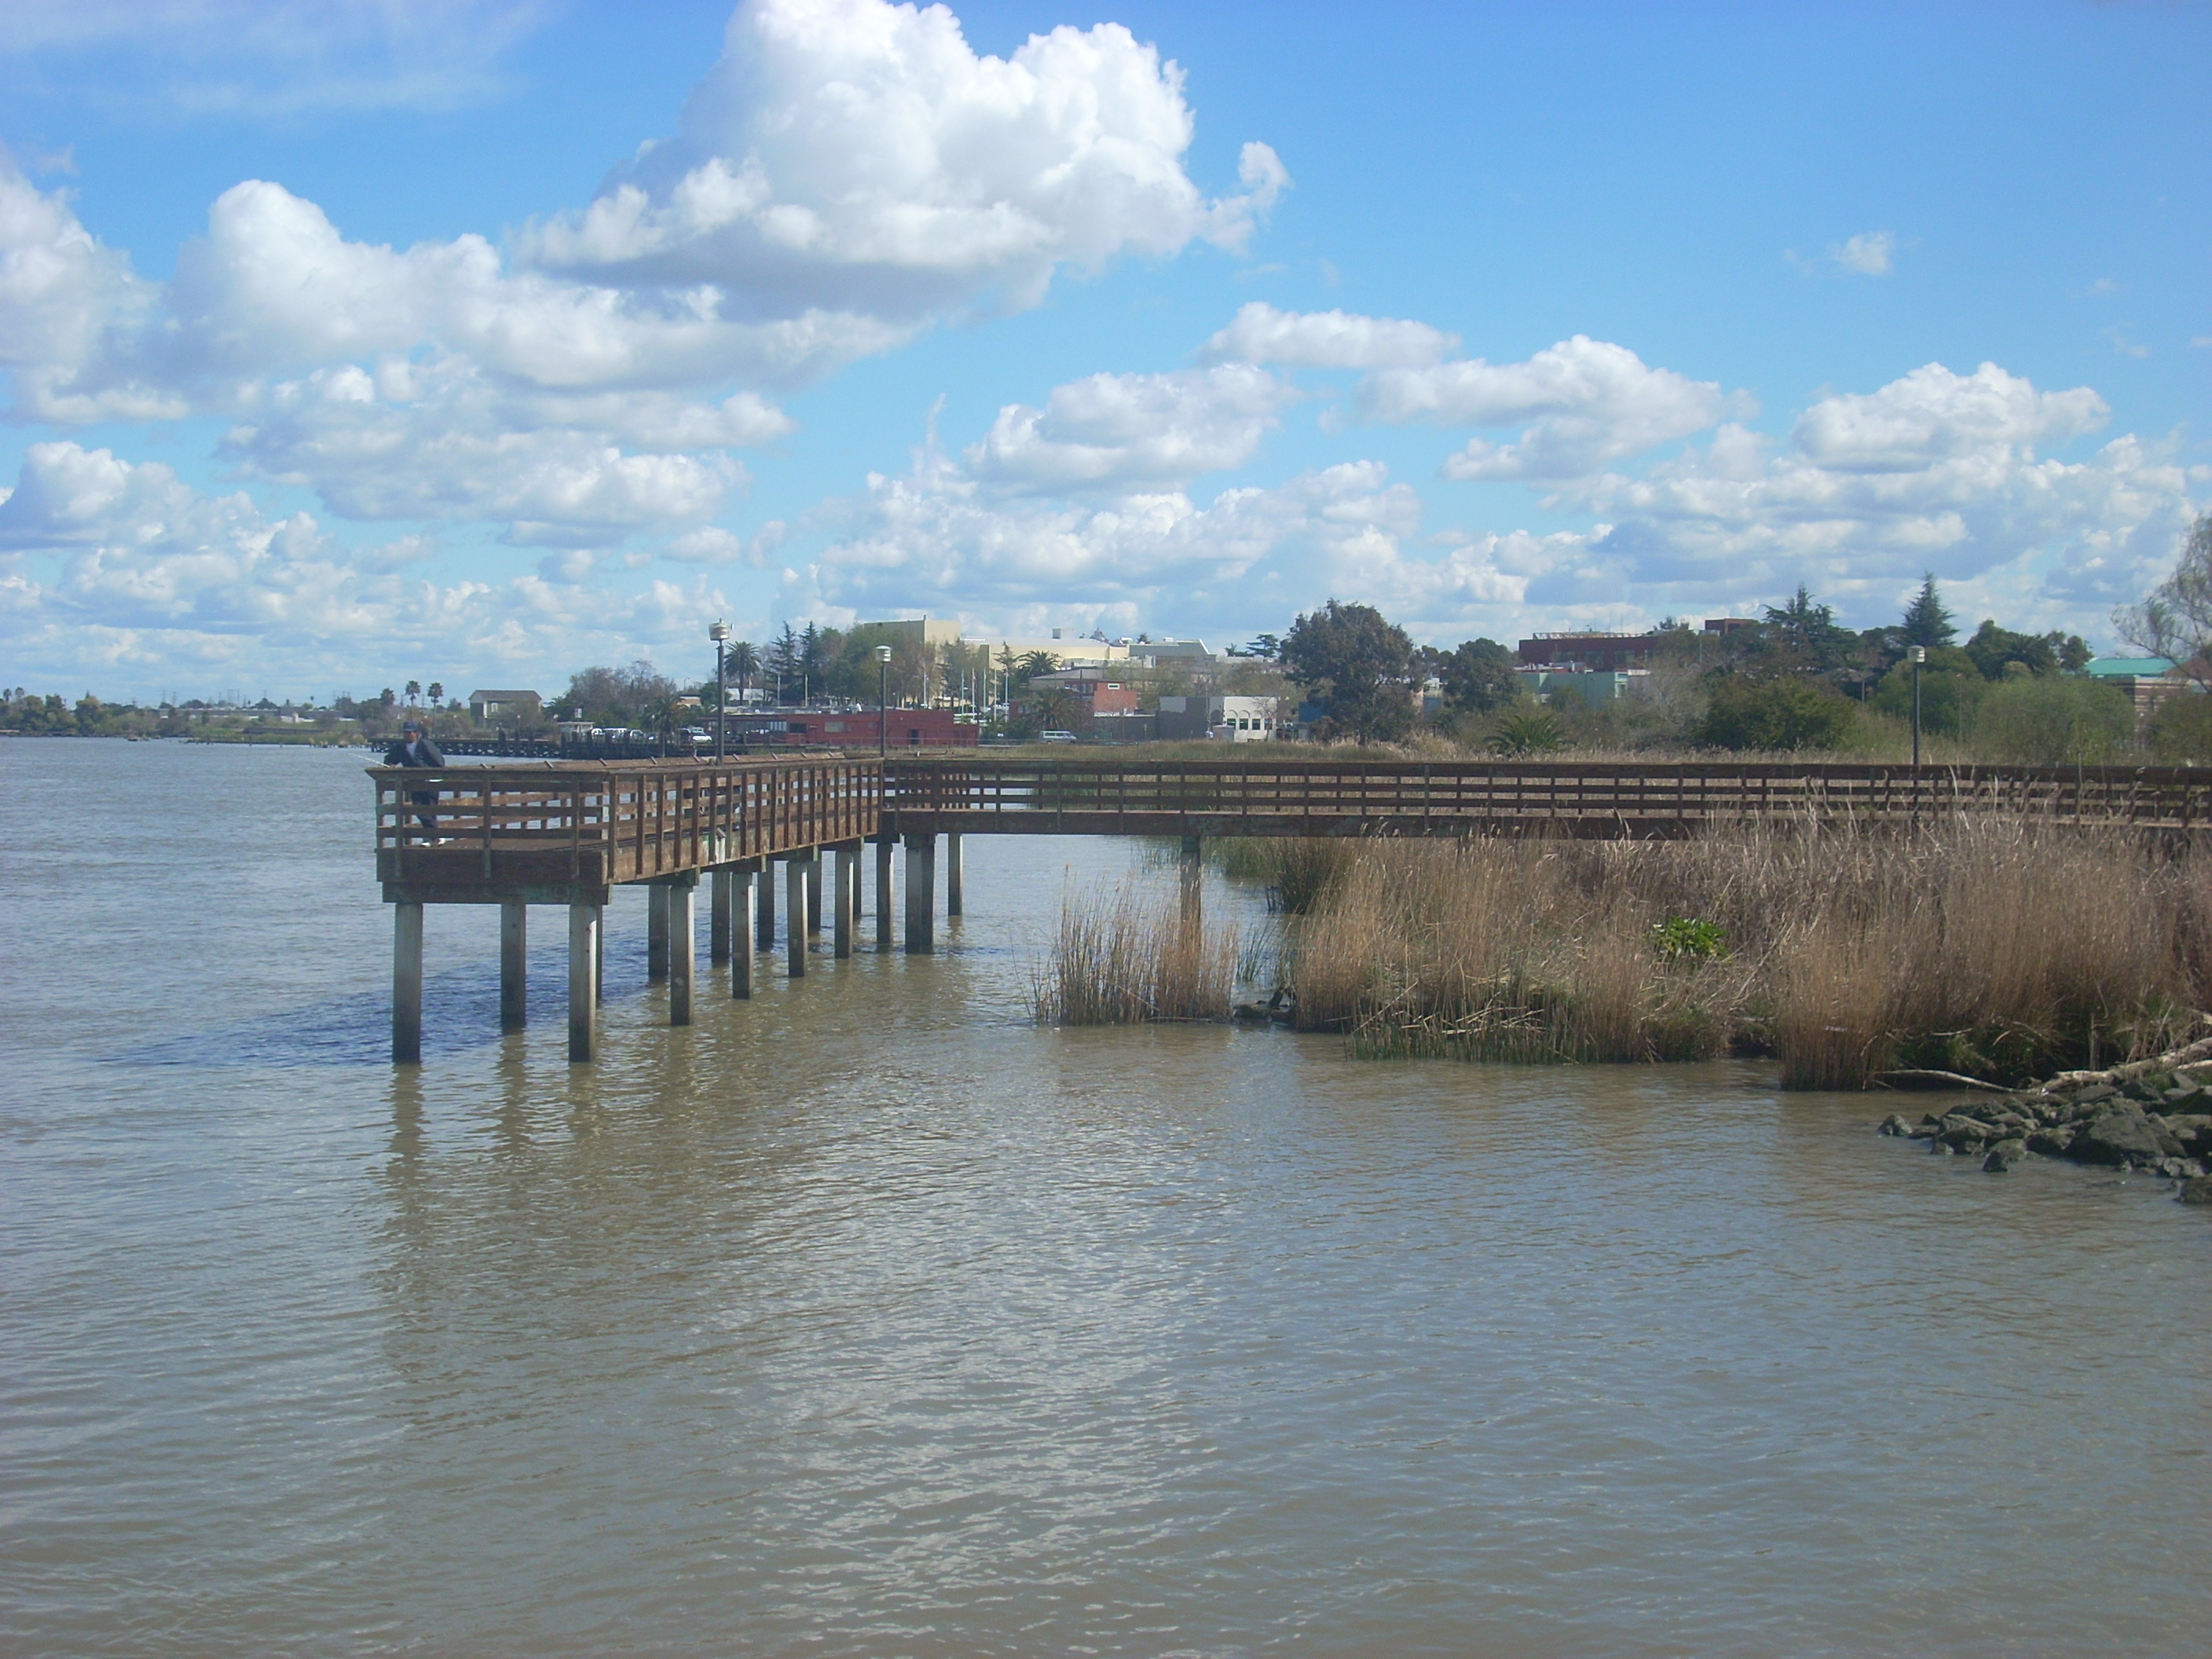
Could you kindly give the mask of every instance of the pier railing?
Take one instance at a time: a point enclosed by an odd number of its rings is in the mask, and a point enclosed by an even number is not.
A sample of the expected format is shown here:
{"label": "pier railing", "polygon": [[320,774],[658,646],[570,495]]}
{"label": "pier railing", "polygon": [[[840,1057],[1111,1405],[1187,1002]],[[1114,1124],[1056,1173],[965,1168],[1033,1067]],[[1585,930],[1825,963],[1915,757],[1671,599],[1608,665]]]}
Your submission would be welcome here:
{"label": "pier railing", "polygon": [[390,888],[462,902],[541,893],[548,902],[574,891],[676,875],[795,850],[853,842],[877,833],[883,792],[878,762],[830,759],[783,762],[645,762],[371,769],[376,792],[378,876]]}
{"label": "pier railing", "polygon": [[2177,830],[2212,829],[2212,770],[2187,769],[1961,767],[1816,763],[1365,761],[1239,754],[1216,759],[1139,763],[1117,759],[894,760],[886,765],[885,826],[906,834],[946,830],[992,833],[1207,835],[1446,834],[1488,829],[1520,829],[1588,836],[1682,835],[1701,825],[1749,818],[1893,823],[1953,813],[2001,813],[2067,822]]}

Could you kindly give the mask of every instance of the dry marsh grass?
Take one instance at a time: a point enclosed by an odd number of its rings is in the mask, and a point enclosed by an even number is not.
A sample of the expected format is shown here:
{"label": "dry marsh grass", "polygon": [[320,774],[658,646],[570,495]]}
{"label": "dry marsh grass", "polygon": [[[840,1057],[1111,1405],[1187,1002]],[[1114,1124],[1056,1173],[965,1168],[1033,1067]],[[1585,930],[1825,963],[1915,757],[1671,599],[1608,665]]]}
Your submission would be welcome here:
{"label": "dry marsh grass", "polygon": [[[2116,834],[2098,837],[2013,821],[1962,817],[1913,837],[1821,826],[1748,825],[1674,843],[1580,842],[1527,839],[1334,843],[1334,872],[1286,933],[1280,967],[1302,1028],[1346,1030],[1359,1054],[1597,1061],[1686,1060],[1745,1051],[1778,1054],[1788,1088],[1863,1088],[1879,1070],[1926,1066],[2015,1083],[2067,1065],[2154,1054],[2199,1028],[2212,977],[2212,860]],[[1726,942],[1720,954],[1663,953],[1653,930],[1676,917],[1717,923]]]}
{"label": "dry marsh grass", "polygon": [[1070,1026],[1226,1018],[1240,963],[1239,930],[1185,917],[1177,899],[1146,896],[1125,884],[1106,897],[1070,893],[1065,896],[1054,949],[1034,988],[1035,1016],[1042,1023]]}

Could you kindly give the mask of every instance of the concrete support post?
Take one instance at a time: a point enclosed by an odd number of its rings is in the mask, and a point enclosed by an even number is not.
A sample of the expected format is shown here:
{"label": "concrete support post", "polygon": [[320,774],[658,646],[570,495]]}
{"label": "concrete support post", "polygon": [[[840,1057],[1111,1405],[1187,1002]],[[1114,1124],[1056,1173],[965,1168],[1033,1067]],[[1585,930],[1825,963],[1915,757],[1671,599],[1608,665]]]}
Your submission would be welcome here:
{"label": "concrete support post", "polygon": [[787,882],[787,914],[785,928],[787,977],[794,979],[805,975],[808,938],[805,922],[809,858],[795,853],[786,860]]}
{"label": "concrete support post", "polygon": [[667,924],[670,995],[670,1025],[687,1026],[692,1023],[696,953],[695,885],[689,882],[666,888],[664,911]]}
{"label": "concrete support post", "polygon": [[664,982],[669,976],[669,888],[654,883],[647,887],[648,911],[647,937],[648,983]]}
{"label": "concrete support post", "polygon": [[423,907],[420,902],[401,902],[394,906],[395,922],[392,1000],[392,1060],[395,1064],[418,1064],[421,1060],[422,1019],[422,970]]}
{"label": "concrete support post", "polygon": [[772,950],[775,936],[775,903],[773,860],[763,858],[759,862],[760,880],[757,884],[756,925],[756,940],[760,951],[766,952]]}
{"label": "concrete support post", "polygon": [[1181,915],[1185,927],[1199,925],[1202,919],[1203,841],[1200,836],[1182,837],[1180,860],[1181,890]]}
{"label": "concrete support post", "polygon": [[948,831],[945,837],[945,908],[948,918],[963,915],[963,835],[957,831]]}
{"label": "concrete support post", "polygon": [[806,893],[807,907],[805,932],[810,935],[818,935],[823,930],[823,875],[821,848],[810,850],[805,860],[807,872]]}
{"label": "concrete support post", "polygon": [[907,954],[933,954],[933,921],[935,836],[929,834],[909,834],[904,837],[907,884],[904,947]]}
{"label": "concrete support post", "polygon": [[599,996],[599,963],[602,917],[599,906],[573,902],[568,908],[568,1054],[571,1063],[589,1063],[594,1057]]}
{"label": "concrete support post", "polygon": [[894,838],[888,835],[878,836],[876,843],[875,931],[877,945],[880,950],[888,951],[893,943],[893,911],[895,880]]}
{"label": "concrete support post", "polygon": [[592,994],[595,1003],[604,1003],[605,993],[605,929],[603,907],[595,907],[596,913],[592,935]]}
{"label": "concrete support post", "polygon": [[760,878],[757,871],[750,866],[732,872],[732,908],[731,973],[732,996],[736,999],[749,999],[752,995],[757,963],[755,927],[756,895]]}
{"label": "concrete support post", "polygon": [[526,1023],[527,904],[521,900],[509,899],[501,902],[500,1016],[502,1032],[523,1030]]}
{"label": "concrete support post", "polygon": [[853,954],[860,882],[860,842],[842,843],[835,848],[832,886],[832,917],[833,955],[839,959],[848,959]]}
{"label": "concrete support post", "polygon": [[712,871],[710,889],[709,965],[718,967],[730,961],[732,947],[732,873],[724,867]]}

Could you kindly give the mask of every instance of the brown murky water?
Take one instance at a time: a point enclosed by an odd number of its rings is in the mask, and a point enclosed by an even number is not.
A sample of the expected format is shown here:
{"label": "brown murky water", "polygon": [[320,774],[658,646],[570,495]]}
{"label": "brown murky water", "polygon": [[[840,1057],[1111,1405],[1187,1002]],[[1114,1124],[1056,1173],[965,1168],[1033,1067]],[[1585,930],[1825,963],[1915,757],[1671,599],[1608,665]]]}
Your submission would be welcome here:
{"label": "brown murky water", "polygon": [[388,921],[370,876],[359,754],[2,741],[0,1083],[0,1646],[9,1655],[150,1655],[2188,1654],[2203,1648],[2211,1225],[2145,1183],[2037,1164],[2002,1179],[1874,1138],[1869,1099],[1779,1096],[1759,1066],[1550,1070],[1348,1062],[1334,1040],[1214,1028],[1060,1032],[1028,1024],[1029,969],[1066,880],[1167,879],[1128,843],[971,839],[969,914],[934,960],[869,954],[733,1006],[702,972],[702,1023],[673,1034],[643,976],[641,896],[617,904],[605,1063],[564,1063],[555,915],[539,912],[532,1031],[499,1038],[491,914],[433,914],[428,1064],[405,1078],[383,1065]]}

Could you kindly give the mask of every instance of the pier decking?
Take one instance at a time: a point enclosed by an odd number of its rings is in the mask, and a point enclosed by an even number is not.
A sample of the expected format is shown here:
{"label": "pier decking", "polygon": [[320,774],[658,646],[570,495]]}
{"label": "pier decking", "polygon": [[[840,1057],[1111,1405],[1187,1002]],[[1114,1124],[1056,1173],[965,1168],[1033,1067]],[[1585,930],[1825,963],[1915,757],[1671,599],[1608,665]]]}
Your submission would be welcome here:
{"label": "pier decking", "polygon": [[1750,819],[1900,823],[1937,814],[1987,812],[2173,831],[2212,827],[2212,770],[2191,769],[1921,767],[1901,764],[1375,761],[1284,757],[1274,745],[1253,745],[1264,752],[1203,760],[1137,762],[1085,757],[889,762],[884,795],[886,829],[899,833],[1122,834],[1158,836],[1448,836],[1474,833],[1540,833],[1609,840],[1677,837],[1709,825]]}
{"label": "pier decking", "polygon": [[863,844],[876,842],[875,939],[880,950],[893,945],[894,846],[906,848],[903,949],[920,955],[933,950],[939,836],[944,837],[945,913],[961,911],[963,837],[970,834],[1141,835],[1182,839],[1187,900],[1194,902],[1199,853],[1206,836],[1545,835],[1580,838],[1670,839],[1745,820],[1899,827],[1961,812],[2185,836],[2212,829],[2212,769],[1704,763],[1443,762],[1297,757],[1273,745],[1198,761],[1084,757],[513,762],[430,769],[370,769],[377,793],[376,860],[385,900],[395,906],[393,1058],[420,1060],[423,907],[453,902],[501,904],[501,1022],[521,1027],[529,906],[568,908],[569,1055],[587,1061],[594,1052],[605,907],[615,885],[649,885],[649,975],[669,984],[671,1024],[690,1023],[695,976],[693,891],[703,874],[712,878],[711,962],[728,965],[731,994],[750,997],[757,976],[756,951],[775,943],[774,861],[786,863],[787,975],[806,974],[809,940],[823,929],[824,854],[834,858],[828,908],[836,957],[851,955],[858,927]]}

